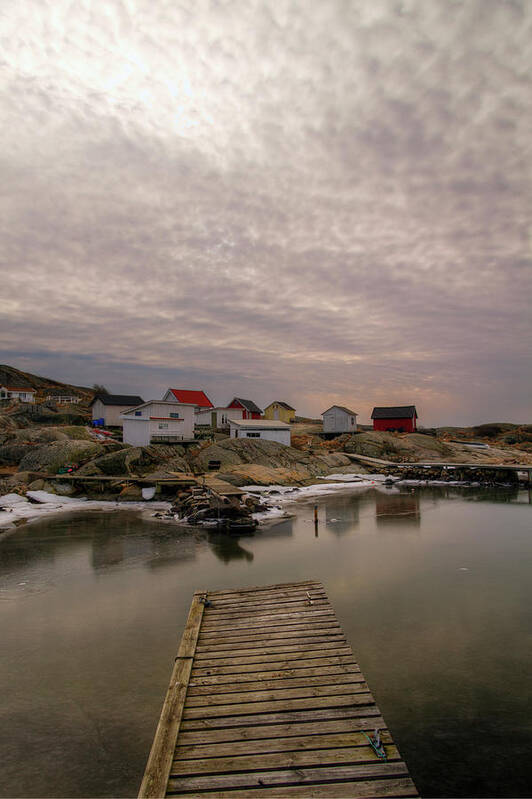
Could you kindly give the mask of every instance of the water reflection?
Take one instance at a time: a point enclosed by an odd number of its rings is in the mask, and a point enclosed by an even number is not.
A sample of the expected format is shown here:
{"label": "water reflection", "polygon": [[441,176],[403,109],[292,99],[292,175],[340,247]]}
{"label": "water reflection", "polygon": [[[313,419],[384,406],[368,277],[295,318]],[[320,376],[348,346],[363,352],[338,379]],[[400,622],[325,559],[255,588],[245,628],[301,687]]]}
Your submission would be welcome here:
{"label": "water reflection", "polygon": [[386,493],[378,491],[375,495],[375,508],[376,522],[378,527],[387,527],[391,525],[395,527],[399,525],[402,527],[409,526],[419,527],[421,523],[421,516],[419,495],[417,491],[409,490],[408,493]]}
{"label": "water reflection", "polygon": [[218,559],[225,563],[235,560],[244,560],[248,562],[252,562],[254,558],[254,554],[250,551],[241,545],[237,537],[221,533],[208,533],[208,542],[211,549]]}
{"label": "water reflection", "polygon": [[271,523],[261,528],[260,529],[260,534],[262,538],[283,537],[289,537],[293,535],[294,529],[294,518],[287,518],[280,521]]}
{"label": "water reflection", "polygon": [[338,536],[346,534],[359,524],[361,497],[346,495],[342,497],[336,496],[327,502],[325,506],[325,511],[326,527],[333,533]]}
{"label": "water reflection", "polygon": [[[532,700],[526,690],[526,675],[532,670],[529,562],[532,557],[529,508],[522,505],[526,490],[442,487],[414,490],[350,489],[319,498],[320,537],[314,540],[313,502],[289,506],[294,516],[260,528],[254,535],[239,538],[142,519],[133,513],[88,514],[52,519],[27,527],[0,541],[0,681],[11,689],[4,694],[0,718],[0,796],[131,796],[136,795],[193,591],[314,578],[323,581],[348,638],[354,643],[366,677],[377,696],[422,795],[496,795],[524,795],[532,782],[530,762]],[[395,531],[423,528],[423,535],[393,535]],[[482,767],[478,766],[478,731],[482,738]],[[28,750],[32,752],[32,769],[25,768]]]}

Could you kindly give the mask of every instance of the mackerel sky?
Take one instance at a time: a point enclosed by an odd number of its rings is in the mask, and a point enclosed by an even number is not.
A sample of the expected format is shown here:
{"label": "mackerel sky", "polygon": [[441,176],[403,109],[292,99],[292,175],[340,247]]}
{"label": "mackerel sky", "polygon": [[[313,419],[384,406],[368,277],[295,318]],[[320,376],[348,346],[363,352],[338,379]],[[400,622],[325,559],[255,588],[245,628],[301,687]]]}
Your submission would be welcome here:
{"label": "mackerel sky", "polygon": [[0,362],[83,386],[103,382],[110,390],[159,397],[167,386],[204,389],[217,405],[242,395],[264,406],[275,398],[292,403],[301,414],[316,415],[334,403],[350,406],[366,424],[373,405],[417,404],[421,425],[532,420],[531,308],[532,290],[531,125],[532,3],[525,0],[78,0],[6,0],[0,11],[1,226],[2,248]]}

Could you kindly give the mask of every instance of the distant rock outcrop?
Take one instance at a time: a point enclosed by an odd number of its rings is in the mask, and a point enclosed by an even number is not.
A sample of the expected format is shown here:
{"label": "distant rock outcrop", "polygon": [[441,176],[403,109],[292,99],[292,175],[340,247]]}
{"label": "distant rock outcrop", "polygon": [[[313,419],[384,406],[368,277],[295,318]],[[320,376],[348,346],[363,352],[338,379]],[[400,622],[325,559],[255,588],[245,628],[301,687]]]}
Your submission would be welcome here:
{"label": "distant rock outcrop", "polygon": [[209,462],[219,462],[220,478],[237,485],[252,484],[266,485],[276,483],[284,485],[305,483],[317,476],[324,475],[335,469],[344,469],[350,466],[350,459],[340,453],[329,455],[313,455],[275,442],[258,439],[228,439],[206,447],[190,460],[192,471],[200,474],[209,470]]}

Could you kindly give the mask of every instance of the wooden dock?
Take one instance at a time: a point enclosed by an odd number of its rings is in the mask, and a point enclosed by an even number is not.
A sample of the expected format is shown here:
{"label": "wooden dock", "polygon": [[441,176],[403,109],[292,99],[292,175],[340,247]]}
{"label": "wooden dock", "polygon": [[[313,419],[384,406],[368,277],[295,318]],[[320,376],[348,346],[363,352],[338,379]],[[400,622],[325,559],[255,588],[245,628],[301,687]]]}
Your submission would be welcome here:
{"label": "wooden dock", "polygon": [[[138,798],[184,796],[238,799],[262,796],[278,799],[285,797],[412,797],[418,794],[336,618],[322,585],[314,581],[194,594],[193,599]],[[379,728],[386,758],[380,759],[367,739]]]}
{"label": "wooden dock", "polygon": [[359,462],[366,466],[376,467],[378,469],[381,467],[392,467],[397,469],[418,468],[440,468],[444,470],[463,470],[470,469],[474,470],[499,471],[527,472],[530,480],[532,476],[532,464],[520,464],[490,463],[479,460],[479,461],[466,463],[433,461],[405,462],[397,462],[365,456],[354,453],[341,452],[352,461]]}

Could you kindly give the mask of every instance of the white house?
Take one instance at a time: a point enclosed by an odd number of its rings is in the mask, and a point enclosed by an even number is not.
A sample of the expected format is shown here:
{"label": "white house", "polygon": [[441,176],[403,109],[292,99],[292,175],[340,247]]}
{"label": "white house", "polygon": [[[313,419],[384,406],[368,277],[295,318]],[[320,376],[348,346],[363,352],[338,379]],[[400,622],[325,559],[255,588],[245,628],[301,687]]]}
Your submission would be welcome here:
{"label": "white house", "polygon": [[53,402],[57,404],[77,404],[81,402],[81,397],[76,395],[60,394],[50,394],[46,396],[46,401]]}
{"label": "white house", "polygon": [[122,426],[122,421],[121,414],[127,410],[143,403],[143,399],[139,396],[135,395],[126,395],[96,394],[91,404],[93,421],[101,419],[104,426]]}
{"label": "white house", "polygon": [[323,433],[335,433],[356,432],[357,428],[357,413],[343,406],[334,405],[322,413],[323,423]]}
{"label": "white house", "polygon": [[17,399],[22,402],[33,403],[35,399],[35,390],[28,388],[18,388],[14,387],[0,386],[0,399]]}
{"label": "white house", "polygon": [[195,405],[176,402],[157,400],[150,400],[126,411],[122,414],[123,434],[123,441],[134,446],[147,446],[154,443],[177,443],[181,441],[194,439],[194,415]]}
{"label": "white house", "polygon": [[212,402],[202,390],[194,389],[193,390],[189,389],[169,388],[162,397],[163,401],[169,401],[178,402],[186,404],[194,404],[197,410],[209,409],[214,407]]}
{"label": "white house", "polygon": [[238,420],[243,418],[244,408],[214,407],[213,408],[196,411],[195,420],[195,425],[205,425],[214,428],[228,428],[231,419]]}
{"label": "white house", "polygon": [[291,438],[290,425],[279,421],[260,419],[250,419],[234,420],[229,420],[231,438],[259,438],[265,440],[275,441],[285,445],[290,446]]}

